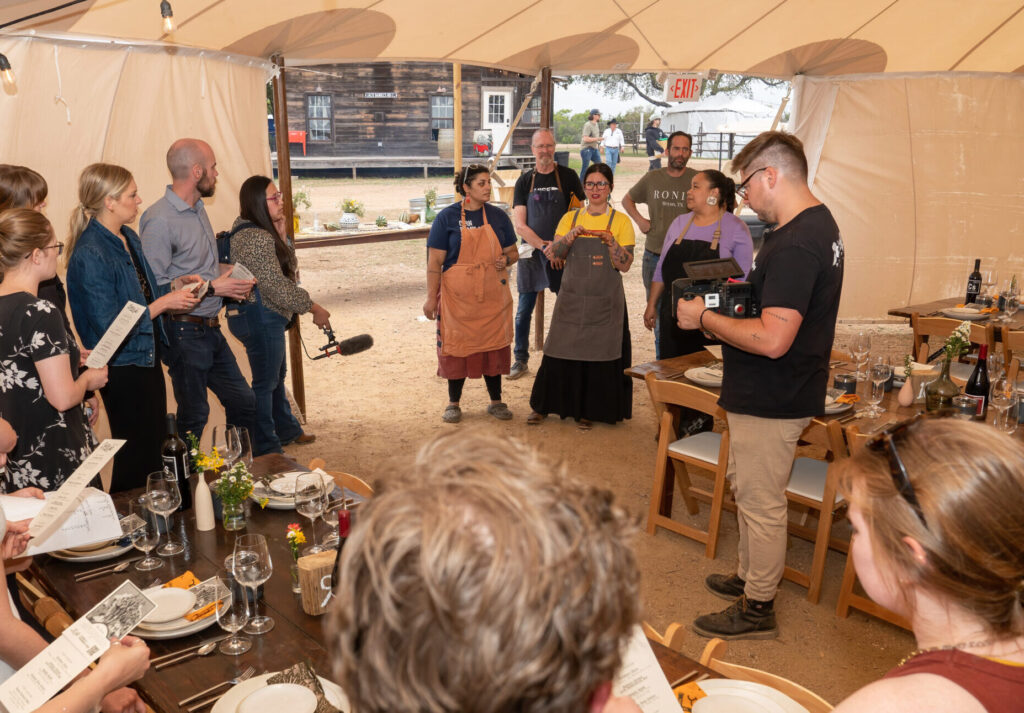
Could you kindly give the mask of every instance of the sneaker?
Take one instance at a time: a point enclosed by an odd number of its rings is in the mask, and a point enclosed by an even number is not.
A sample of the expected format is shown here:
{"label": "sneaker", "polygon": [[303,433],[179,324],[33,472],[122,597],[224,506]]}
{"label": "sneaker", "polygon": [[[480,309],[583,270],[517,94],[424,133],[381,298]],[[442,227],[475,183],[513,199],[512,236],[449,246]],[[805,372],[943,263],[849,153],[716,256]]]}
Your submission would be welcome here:
{"label": "sneaker", "polygon": [[713,594],[723,599],[730,601],[734,601],[744,594],[745,580],[741,579],[738,575],[710,574],[704,581],[705,588]]}
{"label": "sneaker", "polygon": [[773,601],[753,603],[742,594],[739,599],[722,612],[698,616],[694,622],[693,629],[697,634],[709,638],[720,638],[725,640],[744,639],[772,639],[778,637],[778,629],[773,607]]}
{"label": "sneaker", "polygon": [[529,371],[528,364],[525,362],[516,360],[512,366],[508,378],[510,380],[514,380],[518,379],[524,375]]}
{"label": "sneaker", "polygon": [[487,413],[500,420],[511,420],[514,416],[505,403],[502,402],[488,405]]}
{"label": "sneaker", "polygon": [[444,411],[442,417],[443,422],[448,423],[458,423],[461,419],[462,414],[460,406],[456,405],[448,405]]}

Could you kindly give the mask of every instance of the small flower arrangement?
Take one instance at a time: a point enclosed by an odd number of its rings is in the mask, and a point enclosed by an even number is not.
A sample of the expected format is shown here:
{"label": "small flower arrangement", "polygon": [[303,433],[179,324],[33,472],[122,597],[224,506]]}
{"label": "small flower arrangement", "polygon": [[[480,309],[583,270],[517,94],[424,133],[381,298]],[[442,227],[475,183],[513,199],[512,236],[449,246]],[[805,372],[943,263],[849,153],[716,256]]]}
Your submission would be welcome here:
{"label": "small flower arrangement", "polygon": [[970,322],[962,321],[947,338],[945,342],[944,349],[946,358],[949,362],[958,358],[969,350],[970,346]]}
{"label": "small flower arrangement", "polygon": [[287,531],[286,538],[294,560],[299,559],[299,547],[307,542],[306,538],[298,522],[287,525]]}
{"label": "small flower arrangement", "polygon": [[435,205],[437,200],[437,192],[436,188],[432,187],[424,192],[424,198],[426,207],[431,207]]}
{"label": "small flower arrangement", "polygon": [[[227,471],[217,480],[212,484],[212,489],[225,505],[237,505],[242,503],[252,494],[254,487],[254,481],[243,462],[238,462]],[[267,499],[260,499],[260,506],[265,507]]]}
{"label": "small flower arrangement", "polygon": [[363,205],[360,201],[354,199],[346,198],[341,201],[337,204],[337,208],[343,213],[352,213],[361,217],[365,214],[365,209]]}
{"label": "small flower arrangement", "polygon": [[912,365],[913,361],[910,354],[906,354],[904,358],[904,375],[907,380],[911,378],[913,369]]}
{"label": "small flower arrangement", "polygon": [[216,448],[215,448],[208,454],[201,452],[199,445],[199,439],[192,431],[186,432],[186,440],[189,448],[190,458],[190,464],[194,472],[202,472],[208,470],[217,470],[225,465],[225,461]]}

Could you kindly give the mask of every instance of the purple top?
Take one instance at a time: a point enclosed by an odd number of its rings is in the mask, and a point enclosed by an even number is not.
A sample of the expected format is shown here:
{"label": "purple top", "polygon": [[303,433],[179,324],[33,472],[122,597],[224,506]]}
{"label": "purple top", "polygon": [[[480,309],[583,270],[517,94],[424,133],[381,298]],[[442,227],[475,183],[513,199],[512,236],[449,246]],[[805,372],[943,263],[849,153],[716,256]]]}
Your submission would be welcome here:
{"label": "purple top", "polygon": [[[751,268],[753,257],[752,239],[746,223],[732,213],[727,212],[722,215],[719,249],[720,258],[734,257],[746,276]],[[662,263],[671,245],[679,236],[690,219],[690,212],[677,217],[669,226],[653,277],[653,282],[663,282],[662,271]],[[717,222],[703,227],[691,225],[685,239],[702,241],[711,243]]]}

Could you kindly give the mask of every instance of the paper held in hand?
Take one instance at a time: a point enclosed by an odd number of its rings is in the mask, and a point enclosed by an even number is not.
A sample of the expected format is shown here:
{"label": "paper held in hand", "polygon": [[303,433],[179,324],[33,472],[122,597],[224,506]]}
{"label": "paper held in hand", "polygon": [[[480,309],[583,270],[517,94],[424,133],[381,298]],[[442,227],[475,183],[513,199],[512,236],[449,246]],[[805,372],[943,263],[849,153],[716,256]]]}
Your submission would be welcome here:
{"label": "paper held in hand", "polygon": [[148,310],[145,306],[129,301],[125,305],[114,321],[101,338],[86,360],[85,365],[90,368],[97,369],[106,365],[139,319],[142,314]]}
{"label": "paper held in hand", "polygon": [[255,280],[255,277],[253,273],[241,263],[235,263],[233,268],[229,276],[234,279],[247,280]]}
{"label": "paper held in hand", "polygon": [[72,624],[51,644],[18,670],[0,686],[0,702],[8,713],[29,713],[36,710],[57,693],[110,647],[109,637],[120,638],[136,627],[157,606],[130,581],[126,581],[83,616]]}
{"label": "paper held in hand", "polygon": [[641,627],[636,626],[623,654],[622,667],[613,682],[613,695],[630,697],[646,713],[679,713],[680,707],[677,699]]}
{"label": "paper held in hand", "polygon": [[[112,500],[108,494],[94,488],[86,488],[75,498],[75,508],[61,517],[56,529],[45,538],[33,538],[22,556],[33,556],[60,550],[79,547],[120,538],[125,534]],[[8,521],[17,521],[35,518],[48,504],[48,500],[0,495],[0,507]],[[57,493],[45,493],[48,499]]]}

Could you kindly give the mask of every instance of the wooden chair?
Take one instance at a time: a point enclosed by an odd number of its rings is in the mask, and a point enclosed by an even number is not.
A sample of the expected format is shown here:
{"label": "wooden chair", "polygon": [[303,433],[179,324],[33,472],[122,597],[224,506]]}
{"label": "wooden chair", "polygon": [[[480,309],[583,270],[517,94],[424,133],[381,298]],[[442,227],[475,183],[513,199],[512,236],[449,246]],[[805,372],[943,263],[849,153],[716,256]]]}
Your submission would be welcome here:
{"label": "wooden chair", "polygon": [[[949,336],[952,332],[961,322],[957,320],[943,317],[922,317],[916,312],[911,314],[911,325],[913,330],[914,344],[914,353],[920,355],[922,345],[928,345],[930,336],[943,340]],[[987,344],[989,353],[995,350],[995,327],[991,324],[982,325],[971,323],[970,340],[972,344]],[[964,384],[973,369],[973,364],[965,364],[955,361],[951,366],[950,374],[953,379]],[[931,350],[937,349],[939,345],[937,344]]]}
{"label": "wooden chair", "polygon": [[722,659],[727,648],[727,643],[721,639],[713,638],[705,647],[699,660],[701,664],[730,679],[747,681],[768,686],[782,693],[795,701],[812,713],[826,713],[833,710],[833,706],[816,694],[793,681],[765,671],[727,662]]}
{"label": "wooden chair", "polygon": [[839,464],[849,456],[841,425],[835,420],[831,420],[824,429],[814,428],[804,434],[803,441],[828,449],[826,460],[801,457],[795,459],[787,487],[786,495],[790,503],[817,512],[817,526],[812,529],[792,522],[788,524],[790,531],[814,543],[811,568],[807,573],[786,565],[783,577],[808,588],[808,600],[815,604],[819,601],[827,553],[830,546],[843,550],[848,550],[848,544],[832,541],[832,529],[836,515],[846,504],[836,490]]}
{"label": "wooden chair", "polygon": [[669,625],[664,634],[660,633],[645,621],[641,622],[643,632],[647,638],[657,642],[671,649],[683,654],[683,647],[686,637],[686,631],[682,624],[674,622]]}
{"label": "wooden chair", "polygon": [[[857,592],[856,584],[857,580],[852,554],[848,552],[838,599],[836,611],[837,617],[846,618],[851,607],[862,611],[908,630],[912,629],[910,622],[900,615]],[[854,425],[847,429],[847,437],[851,454],[856,452],[866,444],[870,437],[860,433]]]}
{"label": "wooden chair", "polygon": [[367,499],[373,496],[373,488],[364,480],[356,476],[340,471],[330,471],[326,469],[326,462],[322,459],[318,457],[313,459],[308,463],[309,470],[314,470],[318,468],[326,472],[334,478],[336,485],[348,490]]}
{"label": "wooden chair", "polygon": [[[724,412],[717,406],[717,396],[692,385],[658,379],[651,373],[647,373],[645,380],[660,420],[658,445],[647,527],[648,533],[654,534],[657,527],[662,527],[705,544],[705,556],[713,559],[716,552],[722,508],[725,495],[729,447],[729,433],[703,432],[680,439],[676,437],[676,417],[671,406],[686,407],[715,417],[724,418]],[[711,501],[708,530],[704,530],[672,519],[671,513],[662,513],[662,505],[669,476],[669,467],[673,468],[675,479],[690,514],[697,514],[698,508],[694,495],[698,494]],[[713,473],[713,491],[695,488],[689,479],[688,464]]]}
{"label": "wooden chair", "polygon": [[59,636],[65,629],[73,623],[73,619],[54,598],[46,594],[42,587],[32,579],[30,574],[19,572],[16,576],[18,587],[18,594],[26,608],[30,610],[34,618],[49,633],[55,637]]}
{"label": "wooden chair", "polygon": [[[1008,368],[1015,355],[1019,357],[1024,355],[1024,330],[1014,330],[1007,326],[1001,326],[1000,329],[1001,340],[1004,356],[1005,363]],[[990,379],[995,375],[990,374]]]}

